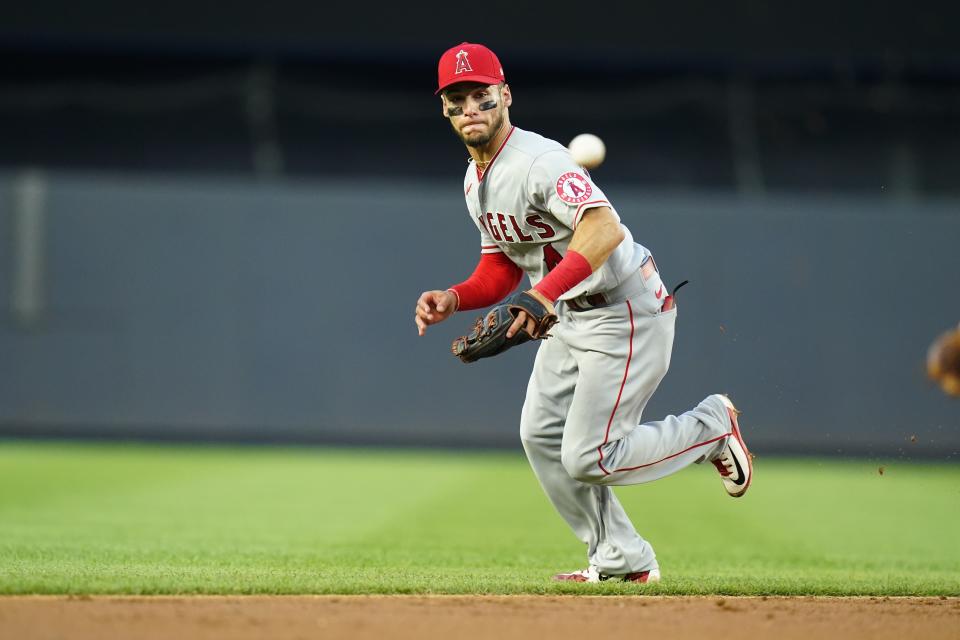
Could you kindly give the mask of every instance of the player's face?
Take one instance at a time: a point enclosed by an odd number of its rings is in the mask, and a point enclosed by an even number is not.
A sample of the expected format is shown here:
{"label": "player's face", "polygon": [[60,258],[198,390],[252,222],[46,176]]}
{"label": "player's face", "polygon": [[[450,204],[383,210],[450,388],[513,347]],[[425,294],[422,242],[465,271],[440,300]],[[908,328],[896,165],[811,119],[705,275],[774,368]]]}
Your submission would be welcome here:
{"label": "player's face", "polygon": [[512,101],[507,85],[484,85],[476,83],[461,83],[448,88],[441,94],[444,116],[448,118],[455,133],[465,145],[480,148],[490,142],[503,125],[505,111]]}

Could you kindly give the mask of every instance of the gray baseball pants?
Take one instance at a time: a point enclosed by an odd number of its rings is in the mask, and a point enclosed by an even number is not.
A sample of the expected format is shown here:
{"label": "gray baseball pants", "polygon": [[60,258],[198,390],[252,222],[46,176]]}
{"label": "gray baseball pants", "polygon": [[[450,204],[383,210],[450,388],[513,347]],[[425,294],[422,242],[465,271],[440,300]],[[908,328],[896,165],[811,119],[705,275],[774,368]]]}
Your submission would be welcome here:
{"label": "gray baseball pants", "polygon": [[654,481],[719,452],[731,430],[728,413],[719,396],[710,396],[691,411],[659,421],[640,424],[641,413],[669,368],[677,309],[661,312],[663,290],[659,273],[654,272],[647,280],[641,280],[640,292],[624,302],[604,307],[575,311],[562,302],[558,307],[559,323],[550,331],[554,336],[541,342],[530,379],[521,419],[521,437],[527,457],[547,496],[581,541],[587,545],[588,562],[609,576],[658,568],[653,548],[637,532],[609,485],[628,485]]}

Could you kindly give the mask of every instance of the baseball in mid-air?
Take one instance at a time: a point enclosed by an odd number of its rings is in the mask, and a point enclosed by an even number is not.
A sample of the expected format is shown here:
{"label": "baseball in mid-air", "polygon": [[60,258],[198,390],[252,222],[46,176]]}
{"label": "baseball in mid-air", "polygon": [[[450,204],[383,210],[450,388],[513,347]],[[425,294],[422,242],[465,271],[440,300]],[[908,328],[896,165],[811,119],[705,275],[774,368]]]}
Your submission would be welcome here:
{"label": "baseball in mid-air", "polygon": [[568,148],[574,161],[585,168],[589,170],[593,169],[601,165],[605,158],[606,150],[605,144],[598,136],[588,133],[583,133],[573,138],[568,145]]}

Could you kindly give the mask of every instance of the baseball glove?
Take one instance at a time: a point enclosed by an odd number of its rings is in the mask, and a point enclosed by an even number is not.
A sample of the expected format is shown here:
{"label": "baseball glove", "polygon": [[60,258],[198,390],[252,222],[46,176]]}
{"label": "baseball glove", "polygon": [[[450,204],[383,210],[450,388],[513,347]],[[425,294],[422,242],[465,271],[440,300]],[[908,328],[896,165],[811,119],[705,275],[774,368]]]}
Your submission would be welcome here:
{"label": "baseball glove", "polygon": [[[466,363],[497,355],[508,349],[531,340],[549,338],[548,330],[558,321],[557,316],[551,312],[538,300],[526,292],[520,292],[508,298],[490,310],[485,316],[477,318],[472,333],[458,338],[452,342],[452,353]],[[506,334],[521,310],[536,322],[532,333],[527,333],[526,328],[522,328],[511,338],[507,339]]]}
{"label": "baseball glove", "polygon": [[960,327],[942,334],[929,348],[927,360],[927,369],[929,377],[940,385],[945,392],[951,395],[960,396]]}

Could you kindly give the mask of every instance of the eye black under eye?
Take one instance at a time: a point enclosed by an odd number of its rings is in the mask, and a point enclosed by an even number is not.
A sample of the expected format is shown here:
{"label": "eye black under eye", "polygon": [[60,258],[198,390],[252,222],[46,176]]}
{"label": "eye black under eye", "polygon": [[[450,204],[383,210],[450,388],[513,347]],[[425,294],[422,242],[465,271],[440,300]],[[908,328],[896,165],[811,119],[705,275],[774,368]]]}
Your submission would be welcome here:
{"label": "eye black under eye", "polygon": [[449,106],[446,112],[448,116],[458,116],[463,114],[463,108],[459,106]]}

